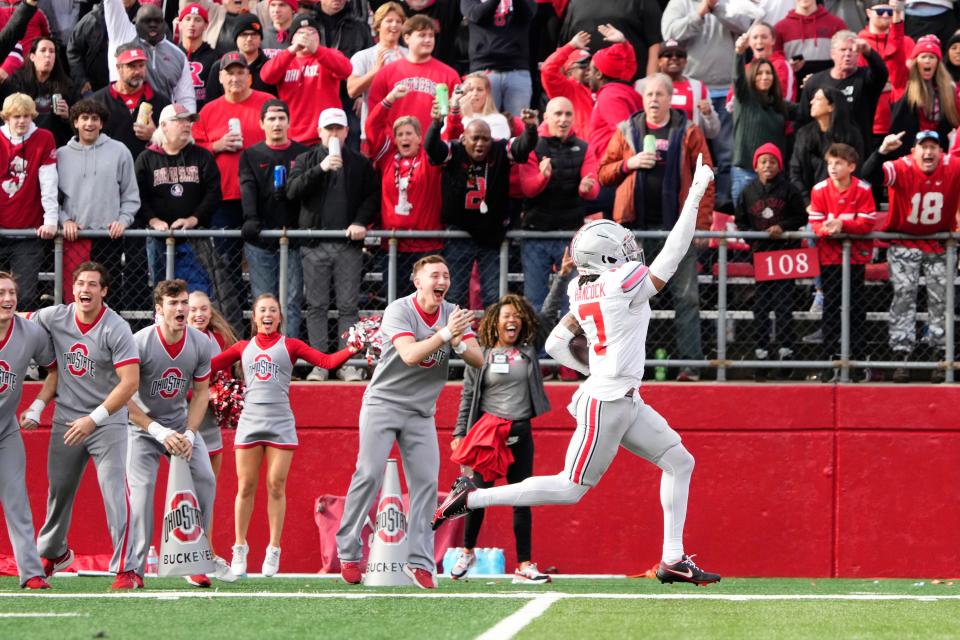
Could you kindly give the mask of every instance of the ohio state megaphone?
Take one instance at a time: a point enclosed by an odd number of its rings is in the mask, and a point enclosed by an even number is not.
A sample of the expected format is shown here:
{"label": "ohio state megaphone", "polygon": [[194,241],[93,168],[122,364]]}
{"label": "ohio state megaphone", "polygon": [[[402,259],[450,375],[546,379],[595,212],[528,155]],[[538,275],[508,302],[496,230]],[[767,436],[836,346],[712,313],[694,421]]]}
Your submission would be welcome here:
{"label": "ohio state megaphone", "polygon": [[188,461],[178,456],[170,456],[169,460],[170,464],[162,525],[158,575],[162,577],[171,576],[185,576],[209,573],[214,571],[213,557],[203,525],[203,519],[194,487]]}
{"label": "ohio state megaphone", "polygon": [[403,572],[403,567],[406,562],[408,553],[407,526],[407,518],[400,487],[397,459],[388,459],[384,479],[377,508],[377,515],[364,580],[365,586],[410,586],[410,580]]}

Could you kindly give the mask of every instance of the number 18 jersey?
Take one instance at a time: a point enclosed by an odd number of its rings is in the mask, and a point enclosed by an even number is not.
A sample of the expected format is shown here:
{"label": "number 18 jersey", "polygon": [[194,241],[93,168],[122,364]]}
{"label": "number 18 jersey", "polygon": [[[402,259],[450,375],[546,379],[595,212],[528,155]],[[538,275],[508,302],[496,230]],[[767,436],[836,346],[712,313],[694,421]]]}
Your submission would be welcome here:
{"label": "number 18 jersey", "polygon": [[[905,156],[893,161],[884,162],[884,184],[889,187],[890,209],[885,231],[918,235],[925,235],[952,230],[955,226],[956,214],[960,200],[960,158],[945,154],[931,174],[924,173],[911,156]],[[941,241],[929,240],[897,240],[891,242],[908,247],[918,248],[926,252],[942,253],[944,249]]]}
{"label": "number 18 jersey", "polygon": [[645,342],[651,314],[649,298],[656,291],[649,282],[648,267],[638,262],[630,262],[605,272],[595,280],[580,286],[575,278],[568,287],[570,309],[584,330],[589,346],[589,361],[590,375],[581,387],[582,391],[599,400],[612,400],[623,397],[630,389],[635,389],[640,385],[645,365]]}

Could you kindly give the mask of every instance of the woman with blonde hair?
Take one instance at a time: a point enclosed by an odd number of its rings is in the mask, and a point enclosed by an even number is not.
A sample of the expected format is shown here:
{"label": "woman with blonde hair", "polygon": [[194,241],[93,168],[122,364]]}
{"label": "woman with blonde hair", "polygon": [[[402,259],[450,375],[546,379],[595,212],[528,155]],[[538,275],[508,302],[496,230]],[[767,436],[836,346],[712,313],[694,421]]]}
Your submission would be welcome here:
{"label": "woman with blonde hair", "polygon": [[[903,140],[914,140],[919,131],[937,131],[940,144],[946,152],[949,146],[949,135],[960,123],[960,114],[957,107],[957,91],[949,72],[943,63],[940,42],[935,36],[924,36],[919,39],[910,54],[907,84],[903,97],[891,107],[891,133],[905,132]],[[903,145],[897,155],[909,154],[909,145]]]}
{"label": "woman with blonde hair", "polygon": [[268,293],[258,296],[253,307],[252,325],[253,339],[238,342],[212,359],[212,373],[229,369],[234,363],[241,362],[244,381],[244,402],[234,440],[238,486],[235,504],[235,539],[231,568],[236,576],[246,576],[249,546],[246,537],[252,514],[261,468],[265,463],[268,500],[268,515],[270,538],[262,565],[262,574],[268,577],[276,574],[279,568],[280,542],[286,510],[285,486],[294,451],[298,445],[295,421],[289,398],[289,388],[294,364],[301,358],[314,365],[327,369],[336,369],[364,346],[359,334],[343,349],[333,354],[321,353],[298,339],[285,337],[282,332],[283,316],[277,297]]}
{"label": "woman with blonde hair", "polygon": [[[460,96],[458,100],[451,101],[451,109],[447,124],[448,133],[457,137],[462,130],[473,120],[478,119],[485,121],[489,126],[493,140],[508,139],[522,132],[522,125],[512,121],[504,114],[497,111],[493,97],[490,79],[484,72],[474,72],[465,76],[459,88]],[[459,117],[461,128],[452,125],[451,121]]]}
{"label": "woman with blonde hair", "polygon": [[[229,324],[213,306],[207,294],[199,289],[189,293],[188,323],[208,337],[215,353],[220,353],[237,342],[237,338]],[[215,479],[219,479],[222,462],[223,443],[220,425],[214,416],[212,408],[208,407],[198,431],[207,449]],[[221,557],[215,553],[212,530],[216,517],[211,517],[207,533],[218,571],[218,575],[233,576],[228,563]],[[230,378],[230,372],[226,372],[222,375]],[[227,571],[220,571],[221,567]]]}

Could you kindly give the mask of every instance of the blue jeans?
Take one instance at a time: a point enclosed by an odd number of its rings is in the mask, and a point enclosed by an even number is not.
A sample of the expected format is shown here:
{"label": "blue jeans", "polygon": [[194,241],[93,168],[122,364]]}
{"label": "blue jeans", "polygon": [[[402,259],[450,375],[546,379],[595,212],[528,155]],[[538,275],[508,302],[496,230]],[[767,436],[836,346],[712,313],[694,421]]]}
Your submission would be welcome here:
{"label": "blue jeans", "polygon": [[[697,249],[692,245],[680,262],[674,276],[668,281],[666,289],[669,291],[675,311],[675,332],[677,353],[680,359],[703,359],[700,317],[700,307],[697,270]],[[644,239],[642,243],[646,260],[650,262],[658,254],[666,239],[654,238],[656,239]]]}
{"label": "blue jeans", "polygon": [[714,139],[708,141],[711,151],[716,177],[716,208],[730,200],[731,196],[731,171],[733,136],[733,129],[732,114],[726,111],[726,88],[716,93],[711,90],[711,99],[713,106],[719,117],[721,125],[720,131]]}
{"label": "blue jeans", "polygon": [[[549,290],[549,279],[553,266],[560,268],[563,254],[570,242],[565,239],[549,239],[545,240],[524,240],[521,249],[521,259],[524,276],[524,295],[532,303],[534,310],[540,310]],[[569,304],[565,295],[561,313],[566,313]]]}
{"label": "blue jeans", "polygon": [[734,205],[738,202],[739,196],[748,183],[757,178],[757,173],[747,170],[737,166],[733,166],[731,172],[732,183],[731,186],[731,193]]}
{"label": "blue jeans", "polygon": [[499,248],[479,244],[472,239],[450,239],[445,242],[444,256],[448,263],[451,275],[451,284],[446,299],[465,308],[469,308],[469,286],[474,260],[476,260],[480,278],[482,295],[482,307],[492,304],[499,299]]}
{"label": "blue jeans", "polygon": [[[206,270],[199,261],[193,246],[188,242],[181,240],[175,244],[174,265],[174,277],[187,282],[189,291],[201,291],[214,299],[209,277]],[[164,238],[151,237],[147,238],[146,249],[151,285],[155,287],[158,282],[166,279],[166,244]]]}
{"label": "blue jeans", "polygon": [[[279,249],[265,249],[249,243],[244,243],[244,252],[249,272],[251,291],[254,300],[262,294],[269,293],[279,296],[279,270],[280,260]],[[302,315],[303,299],[303,276],[300,249],[291,247],[288,253],[286,285],[287,293],[285,304],[284,332],[287,337],[299,338]]]}
{"label": "blue jeans", "polygon": [[498,110],[502,113],[507,112],[514,116],[519,117],[522,109],[529,108],[532,95],[532,84],[529,70],[514,70],[512,71],[484,71],[491,83],[491,94]]}

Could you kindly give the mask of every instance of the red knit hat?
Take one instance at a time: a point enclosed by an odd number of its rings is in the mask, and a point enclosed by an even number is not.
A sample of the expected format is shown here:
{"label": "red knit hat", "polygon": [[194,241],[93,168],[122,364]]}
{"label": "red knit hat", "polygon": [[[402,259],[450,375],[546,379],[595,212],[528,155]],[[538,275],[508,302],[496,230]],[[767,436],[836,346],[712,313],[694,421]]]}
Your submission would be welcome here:
{"label": "red knit hat", "polygon": [[197,3],[191,3],[184,6],[179,13],[178,20],[182,21],[186,15],[199,15],[205,22],[209,23],[208,11],[201,5]]}
{"label": "red knit hat", "polygon": [[637,73],[637,64],[633,49],[629,43],[617,43],[599,51],[593,55],[593,65],[605,76],[615,79],[630,82]]}
{"label": "red knit hat", "polygon": [[753,168],[756,169],[760,156],[767,154],[773,155],[776,159],[781,170],[783,169],[783,160],[781,151],[774,143],[765,143],[756,149],[753,158]]}
{"label": "red knit hat", "polygon": [[933,35],[927,35],[918,39],[910,55],[910,59],[914,60],[920,55],[926,53],[934,55],[938,60],[942,60],[942,52],[939,38]]}

